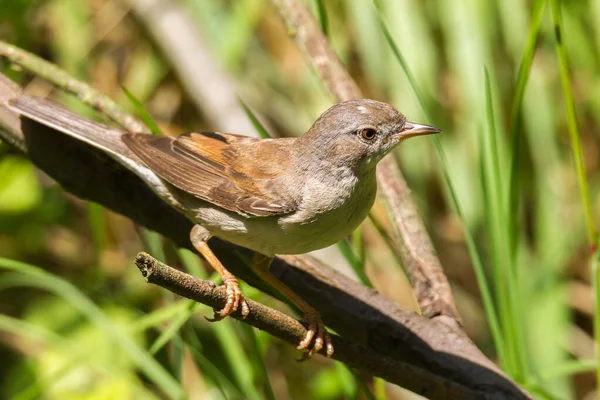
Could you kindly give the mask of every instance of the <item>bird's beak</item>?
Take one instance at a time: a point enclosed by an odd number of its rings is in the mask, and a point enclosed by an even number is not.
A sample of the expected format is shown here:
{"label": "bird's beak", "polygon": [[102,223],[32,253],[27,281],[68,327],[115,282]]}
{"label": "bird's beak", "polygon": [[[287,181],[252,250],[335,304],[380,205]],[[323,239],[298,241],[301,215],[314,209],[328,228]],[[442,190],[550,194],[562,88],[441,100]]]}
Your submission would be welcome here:
{"label": "bird's beak", "polygon": [[435,134],[443,132],[441,130],[435,127],[428,125],[418,124],[406,121],[402,128],[398,134],[401,140],[404,140],[413,137],[431,134]]}

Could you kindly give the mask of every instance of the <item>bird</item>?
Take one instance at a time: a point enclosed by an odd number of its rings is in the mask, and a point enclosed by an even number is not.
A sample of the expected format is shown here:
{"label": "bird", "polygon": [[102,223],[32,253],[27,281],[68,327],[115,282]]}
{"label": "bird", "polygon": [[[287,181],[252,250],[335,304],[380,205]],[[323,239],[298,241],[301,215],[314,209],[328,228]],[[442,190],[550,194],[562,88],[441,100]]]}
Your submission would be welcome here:
{"label": "bird", "polygon": [[255,251],[250,265],[257,275],[294,303],[303,314],[308,331],[296,348],[307,351],[309,357],[323,349],[329,358],[334,351],[331,339],[317,310],[269,272],[270,263],[276,255],[302,254],[329,246],[347,237],[365,219],[375,200],[377,191],[376,168],[378,162],[404,140],[417,136],[441,133],[440,128],[410,122],[390,104],[370,99],[350,100],[333,105],[321,115],[303,135],[296,137],[262,139],[229,133],[213,132],[190,132],[175,137],[142,133],[130,133],[108,127],[66,110],[50,100],[21,94],[5,104],[12,110],[102,150],[137,175],[163,200],[183,214],[194,223],[190,236],[191,243],[213,268],[220,274],[227,293],[227,302],[223,309],[216,311],[213,320],[220,320],[238,309],[244,318],[250,311],[235,276],[226,269],[209,247],[208,239],[216,237]]}

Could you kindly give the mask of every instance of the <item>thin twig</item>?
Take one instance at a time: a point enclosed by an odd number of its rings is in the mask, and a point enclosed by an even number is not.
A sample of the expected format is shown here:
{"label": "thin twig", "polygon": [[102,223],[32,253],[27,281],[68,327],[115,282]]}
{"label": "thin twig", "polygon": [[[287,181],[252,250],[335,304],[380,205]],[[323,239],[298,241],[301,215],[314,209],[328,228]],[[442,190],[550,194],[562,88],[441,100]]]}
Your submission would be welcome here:
{"label": "thin twig", "polygon": [[101,112],[118,124],[130,132],[149,132],[146,126],[140,121],[125,111],[116,103],[108,97],[102,94],[87,84],[76,79],[57,66],[41,58],[0,40],[0,55],[5,57],[15,64],[32,72],[36,75],[52,83],[58,87],[66,91],[77,95],[84,103]]}

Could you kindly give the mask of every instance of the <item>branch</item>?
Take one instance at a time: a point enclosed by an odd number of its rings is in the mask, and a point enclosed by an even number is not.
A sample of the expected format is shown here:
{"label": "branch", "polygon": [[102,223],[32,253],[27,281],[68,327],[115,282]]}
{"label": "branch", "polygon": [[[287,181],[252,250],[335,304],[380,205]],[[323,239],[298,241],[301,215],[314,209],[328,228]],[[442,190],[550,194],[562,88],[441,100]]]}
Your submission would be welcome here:
{"label": "branch", "polygon": [[[364,371],[383,378],[392,383],[404,382],[408,376],[416,380],[417,386],[421,388],[421,394],[431,398],[479,399],[485,393],[471,389],[447,379],[441,380],[424,370],[379,354],[361,345],[353,343],[337,335],[331,335],[335,351],[332,358],[358,370]],[[212,282],[197,278],[173,268],[155,259],[146,253],[139,253],[134,262],[148,283],[155,284],[181,296],[207,305],[216,309],[223,308],[227,300],[226,290]],[[233,318],[262,330],[292,345],[296,345],[305,337],[306,329],[300,322],[276,310],[246,298],[251,313],[243,320],[239,310],[231,314]],[[321,350],[320,354],[325,355],[325,351]]]}
{"label": "branch", "polygon": [[379,189],[393,221],[394,231],[390,236],[396,248],[400,250],[401,261],[408,272],[418,302],[424,315],[430,318],[439,318],[455,326],[461,326],[461,321],[451,291],[449,283],[434,249],[423,222],[420,217],[407,185],[396,162],[391,158],[387,158],[380,163],[377,170]]}
{"label": "branch", "polygon": [[63,70],[51,63],[6,42],[0,41],[0,56],[4,56],[12,62],[28,70],[32,71],[38,76],[51,82],[58,87],[66,91],[77,95],[84,103],[101,112],[130,132],[149,132],[148,128],[140,121],[125,111],[114,101],[83,82],[76,79]]}
{"label": "branch", "polygon": [[[419,217],[416,205],[410,194],[410,190],[393,157],[387,157],[379,163],[377,175],[380,192],[387,206],[398,234],[395,241],[403,256],[402,263],[407,270],[419,304],[424,315],[431,318],[439,315],[451,317],[442,319],[454,325],[460,324],[460,317],[456,308],[450,287],[423,223]],[[303,48],[323,82],[338,102],[362,98],[362,93],[350,75],[335,54],[312,15],[300,0],[271,0],[278,10],[292,36],[299,47]]]}

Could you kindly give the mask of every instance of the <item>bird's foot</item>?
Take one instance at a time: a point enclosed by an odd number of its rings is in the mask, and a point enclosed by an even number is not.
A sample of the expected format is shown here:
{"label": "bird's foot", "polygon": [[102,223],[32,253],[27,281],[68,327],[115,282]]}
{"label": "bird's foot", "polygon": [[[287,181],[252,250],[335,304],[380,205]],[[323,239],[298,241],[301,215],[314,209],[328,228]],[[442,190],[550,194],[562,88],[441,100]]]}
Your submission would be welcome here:
{"label": "bird's foot", "polygon": [[236,310],[241,309],[242,319],[246,318],[249,313],[249,307],[239,286],[237,279],[232,275],[223,276],[223,283],[226,289],[227,297],[227,301],[224,307],[220,310],[215,312],[213,318],[206,318],[207,320],[212,322],[221,320]]}
{"label": "bird's foot", "polygon": [[[332,344],[331,338],[326,329],[319,314],[315,311],[305,313],[303,320],[307,325],[307,334],[297,347],[298,350],[309,349],[307,353],[305,353],[301,360],[302,361],[309,359],[315,354],[319,352],[321,349],[325,348],[327,357],[331,357],[335,351]],[[308,348],[312,342],[312,348]]]}

